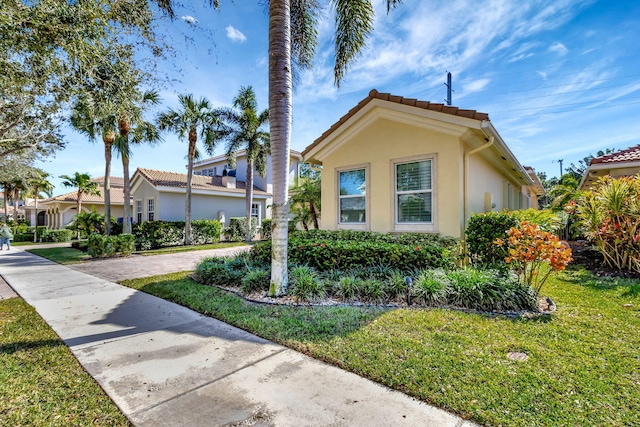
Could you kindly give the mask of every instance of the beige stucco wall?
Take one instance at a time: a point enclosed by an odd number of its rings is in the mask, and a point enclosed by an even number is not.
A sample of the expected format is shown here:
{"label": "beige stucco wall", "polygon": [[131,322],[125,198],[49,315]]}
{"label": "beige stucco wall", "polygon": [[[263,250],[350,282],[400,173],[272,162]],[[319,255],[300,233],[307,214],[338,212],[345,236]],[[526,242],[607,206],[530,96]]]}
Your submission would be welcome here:
{"label": "beige stucco wall", "polygon": [[[394,193],[393,189],[394,177],[394,160],[407,159],[417,156],[435,156],[433,165],[434,191],[433,197],[434,209],[434,229],[428,232],[439,233],[443,235],[459,237],[461,226],[462,161],[461,144],[458,137],[451,135],[401,123],[383,118],[379,118],[356,134],[350,137],[348,141],[323,159],[322,190],[322,207],[321,228],[326,229],[338,229],[337,169],[352,165],[365,165],[368,169],[367,179],[368,183],[367,205],[368,225],[367,229],[380,232],[393,232],[398,231],[395,226]],[[341,143],[337,139],[334,144]]]}
{"label": "beige stucco wall", "polygon": [[137,222],[137,201],[142,201],[143,221],[146,221],[148,217],[148,205],[147,200],[152,197],[155,201],[155,219],[159,219],[158,215],[160,211],[160,206],[159,194],[156,188],[152,186],[149,182],[144,179],[140,179],[139,181],[136,180],[135,186],[132,186],[132,198],[133,200],[131,213],[134,222]]}

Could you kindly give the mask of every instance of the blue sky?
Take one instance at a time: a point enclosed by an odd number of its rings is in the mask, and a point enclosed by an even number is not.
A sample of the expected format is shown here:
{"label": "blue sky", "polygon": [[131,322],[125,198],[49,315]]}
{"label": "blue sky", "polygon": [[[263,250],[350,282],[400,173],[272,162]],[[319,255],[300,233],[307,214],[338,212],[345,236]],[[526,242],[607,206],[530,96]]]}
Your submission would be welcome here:
{"label": "blue sky", "polygon": [[[304,73],[294,95],[292,148],[301,151],[369,93],[370,89],[433,102],[445,102],[447,70],[453,74],[453,106],[487,112],[493,124],[521,163],[552,176],[559,176],[561,158],[565,167],[589,154],[608,148],[623,149],[640,143],[640,2],[629,0],[604,1],[572,0],[487,0],[481,3],[471,0],[405,0],[401,6],[387,15],[385,1],[374,1],[376,12],[375,29],[363,54],[351,68],[338,90],[333,83],[333,24],[329,7],[319,25],[320,43],[313,70]],[[260,110],[268,107],[267,44],[267,15],[258,1],[243,1],[223,2],[221,11],[212,10],[204,3],[177,10],[178,20],[162,25],[159,32],[164,40],[176,47],[178,52],[169,61],[157,63],[158,69],[171,81],[162,90],[162,109],[177,106],[177,93],[188,93],[206,97],[216,106],[229,105],[241,86],[254,86]],[[77,171],[88,172],[95,177],[104,175],[103,151],[99,142],[94,144],[70,130],[64,130],[67,148],[40,166],[55,177]],[[168,133],[163,143],[155,147],[136,147],[131,161],[131,174],[137,166],[185,173],[187,144]],[[120,160],[114,157],[111,175],[122,176]],[[54,178],[55,194],[66,192]],[[224,152],[221,145],[215,154]]]}

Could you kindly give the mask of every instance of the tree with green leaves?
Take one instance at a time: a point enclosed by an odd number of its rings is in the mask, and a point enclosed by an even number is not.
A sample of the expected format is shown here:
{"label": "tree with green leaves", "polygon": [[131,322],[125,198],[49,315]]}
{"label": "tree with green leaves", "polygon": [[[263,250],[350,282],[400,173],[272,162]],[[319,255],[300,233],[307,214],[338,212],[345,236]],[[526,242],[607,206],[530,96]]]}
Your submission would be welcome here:
{"label": "tree with green leaves", "polygon": [[[34,199],[35,221],[35,226],[37,226],[38,210],[38,201],[43,192],[49,197],[51,197],[54,186],[48,179],[50,174],[40,169],[35,169],[32,177],[28,179],[27,184],[29,193]],[[34,242],[37,242],[37,233],[34,231]]]}
{"label": "tree with green leaves", "polygon": [[212,150],[216,142],[217,132],[219,121],[206,98],[195,99],[192,94],[179,96],[180,107],[177,111],[171,108],[159,115],[157,120],[159,129],[176,133],[180,139],[187,139],[188,145],[188,162],[186,182],[185,221],[185,245],[191,245],[192,241],[191,234],[191,210],[193,163],[197,153],[197,142],[199,137],[203,140],[204,144]]}
{"label": "tree with green leaves", "polygon": [[[92,180],[90,175],[86,173],[75,172],[74,175],[61,175],[59,178],[63,179],[62,185],[69,188],[76,188],[76,211],[78,215],[81,211],[83,195],[100,195],[101,193],[98,183]],[[78,229],[77,236],[78,240],[80,237],[80,232]]]}
{"label": "tree with green leaves", "polygon": [[319,229],[319,214],[321,203],[321,180],[319,175],[315,175],[310,177],[301,177],[296,185],[291,188],[291,196],[290,201],[296,221],[301,223],[306,230],[308,230],[308,224],[312,223],[315,229]]}
{"label": "tree with green leaves", "polygon": [[119,133],[115,143],[116,152],[121,158],[123,167],[124,183],[124,198],[125,202],[123,220],[123,233],[131,234],[131,205],[129,201],[131,197],[131,192],[129,167],[132,145],[138,145],[146,143],[151,144],[159,143],[162,139],[159,131],[155,124],[144,119],[144,111],[150,106],[159,104],[161,96],[155,91],[141,91],[135,87],[126,93],[126,99],[121,102],[117,111],[117,124]]}
{"label": "tree with green leaves", "polygon": [[614,148],[606,148],[608,149],[598,151],[595,156],[592,154],[586,155],[583,159],[579,160],[577,165],[573,163],[566,169],[566,173],[571,175],[580,182],[590,164],[591,160],[595,158],[595,157],[599,157],[613,153],[618,150]]}
{"label": "tree with green leaves", "polygon": [[560,179],[556,185],[549,190],[549,195],[552,199],[551,205],[551,209],[557,211],[562,211],[567,204],[572,201],[577,201],[580,195],[578,188],[581,179],[570,173],[565,173]]}
{"label": "tree with green leaves", "polygon": [[[288,281],[287,262],[288,230],[288,178],[292,112],[292,70],[311,68],[317,42],[317,29],[319,14],[319,4],[317,0],[270,0],[268,3],[269,11],[269,95],[270,129],[272,152],[273,196],[272,213],[273,220],[272,247],[272,273],[269,294],[273,296],[285,295]],[[335,23],[335,52],[334,81],[338,88],[347,70],[365,47],[368,36],[373,30],[373,23],[375,19],[373,6],[370,0],[335,0],[331,2],[334,9]],[[387,0],[387,12],[402,2],[399,0]]]}
{"label": "tree with green leaves", "polygon": [[[246,239],[247,243],[252,240],[251,229],[251,211],[253,196],[254,167],[261,176],[265,176],[267,171],[267,158],[270,153],[270,144],[269,133],[262,128],[268,123],[269,117],[268,109],[258,112],[257,103],[253,87],[240,87],[238,95],[233,99],[233,109],[221,109],[218,113],[224,124],[219,133],[220,138],[227,141],[226,154],[230,166],[235,168],[237,152],[244,148],[247,163],[246,170],[246,228],[247,232]],[[207,147],[208,152],[212,151]]]}

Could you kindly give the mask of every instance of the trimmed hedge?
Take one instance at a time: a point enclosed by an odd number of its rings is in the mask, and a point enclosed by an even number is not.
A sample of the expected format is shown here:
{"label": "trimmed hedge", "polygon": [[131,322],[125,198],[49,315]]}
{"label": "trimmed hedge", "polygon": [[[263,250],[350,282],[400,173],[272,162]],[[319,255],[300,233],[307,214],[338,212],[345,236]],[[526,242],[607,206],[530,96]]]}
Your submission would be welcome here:
{"label": "trimmed hedge", "polygon": [[504,212],[490,212],[479,214],[473,214],[469,220],[466,232],[468,252],[472,263],[481,266],[493,266],[499,268],[505,264],[504,260],[507,255],[506,244],[501,246],[495,245],[493,242],[498,238],[506,239],[506,233],[512,227],[518,227],[519,222],[517,217],[506,211]]}
{"label": "trimmed hedge", "polygon": [[[42,242],[67,242],[71,241],[73,235],[73,231],[68,229],[61,229],[57,230],[45,230],[42,234]],[[33,238],[33,235],[30,236]]]}
{"label": "trimmed hedge", "polygon": [[[247,231],[246,228],[246,217],[231,217],[229,227],[225,228],[223,233],[226,240],[231,241],[242,241],[246,240]],[[251,238],[255,237],[257,230],[257,218],[253,217],[251,219]]]}
{"label": "trimmed hedge", "polygon": [[108,257],[112,257],[119,254],[125,256],[131,255],[135,248],[135,237],[131,234],[125,234],[105,236],[97,233],[92,233],[87,240],[87,251],[90,256],[94,258]]}
{"label": "trimmed hedge", "polygon": [[269,240],[271,239],[272,227],[272,219],[268,218],[262,220],[261,225],[261,236],[262,240]]}
{"label": "trimmed hedge", "polygon": [[[391,235],[369,232],[311,230],[307,232],[294,232],[289,236],[288,257],[290,263],[310,266],[322,271],[333,269],[346,269],[360,266],[383,265],[403,270],[419,268],[450,268],[454,266],[454,257],[452,249],[456,240],[437,236],[413,234]],[[271,258],[271,241],[258,242],[252,249],[251,253],[254,260],[269,265]]]}
{"label": "trimmed hedge", "polygon": [[[158,249],[163,247],[183,245],[184,241],[184,231],[185,223],[182,221],[168,222],[170,221],[148,221],[142,223],[133,225],[133,234],[135,237],[135,245],[138,250]],[[215,243],[220,241],[221,223],[217,220],[194,220],[191,222],[192,228],[192,244],[196,245],[200,244]]]}

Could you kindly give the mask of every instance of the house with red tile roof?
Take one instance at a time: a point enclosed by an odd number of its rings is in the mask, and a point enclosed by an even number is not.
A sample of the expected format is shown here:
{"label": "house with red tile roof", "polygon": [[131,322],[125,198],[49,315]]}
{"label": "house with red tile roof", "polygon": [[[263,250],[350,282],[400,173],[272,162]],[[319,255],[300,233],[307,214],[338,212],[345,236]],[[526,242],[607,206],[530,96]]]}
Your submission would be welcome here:
{"label": "house with red tile roof", "polygon": [[640,144],[626,149],[611,153],[598,157],[593,158],[583,176],[578,189],[581,190],[587,190],[595,184],[599,178],[606,176],[618,177],[635,175],[640,173]]}
{"label": "house with red tile roof", "polygon": [[[186,185],[187,175],[180,173],[138,168],[133,175],[131,181],[131,190],[133,206],[133,221],[137,223],[154,220],[185,221]],[[245,200],[245,182],[238,180],[232,172],[222,176],[193,175],[192,180],[192,192],[191,211],[192,219],[217,219],[228,226],[230,217],[242,217],[246,215]],[[254,185],[252,215],[258,219],[258,224],[264,218],[267,211],[268,202],[271,198],[271,194]]]}
{"label": "house with red tile roof", "polygon": [[[43,200],[38,200],[37,213],[33,201],[24,206],[26,219],[28,219],[30,224],[45,225],[50,228],[56,229],[63,228],[71,223],[77,214],[77,191],[73,191],[67,193]],[[121,177],[110,177],[110,191],[111,213],[112,217],[121,218],[124,216],[124,179]],[[95,195],[83,194],[81,199],[82,205],[81,209],[85,212],[90,212],[94,209],[99,213],[104,214],[104,177],[99,177],[91,180],[98,183],[100,188],[100,195]]]}
{"label": "house with red tile roof", "polygon": [[375,89],[303,151],[303,160],[322,167],[322,206],[321,229],[349,229],[396,233],[405,232],[426,232],[461,238],[471,213],[537,207],[537,197],[545,192],[532,169],[523,167],[510,150],[485,113],[379,92]]}

